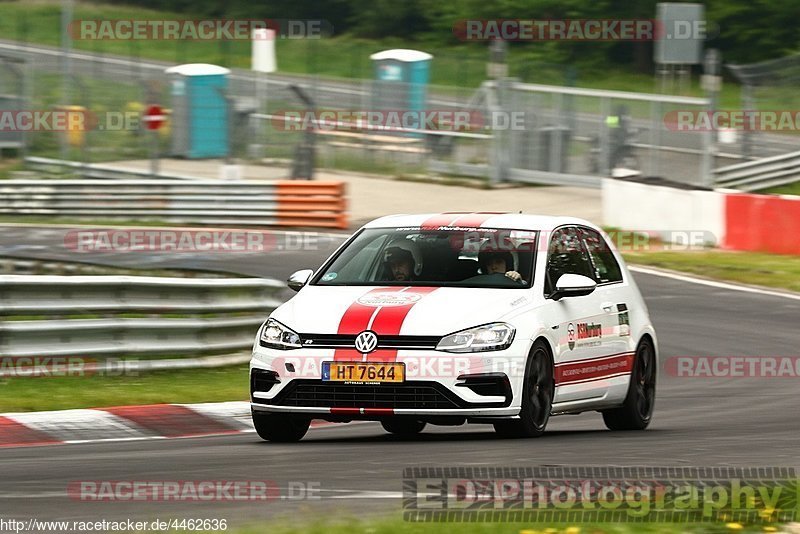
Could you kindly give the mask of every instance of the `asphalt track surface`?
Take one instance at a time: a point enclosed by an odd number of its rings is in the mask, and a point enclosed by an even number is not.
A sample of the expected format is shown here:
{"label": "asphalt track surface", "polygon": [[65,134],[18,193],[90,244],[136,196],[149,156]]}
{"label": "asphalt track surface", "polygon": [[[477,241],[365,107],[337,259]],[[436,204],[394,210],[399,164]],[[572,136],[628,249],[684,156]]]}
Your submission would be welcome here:
{"label": "asphalt track surface", "polygon": [[[765,466],[799,467],[797,411],[799,390],[797,378],[708,379],[671,377],[661,372],[652,427],[643,432],[614,433],[606,430],[598,413],[552,418],[544,437],[533,440],[498,440],[490,426],[430,427],[414,440],[402,440],[385,433],[376,422],[313,429],[300,444],[263,443],[255,434],[200,438],[81,444],[5,449],[0,456],[0,517],[76,520],[124,519],[223,518],[234,524],[246,524],[266,519],[302,517],[325,514],[400,514],[403,468],[410,466]],[[659,338],[662,365],[668,357],[680,355],[798,355],[800,300],[700,285],[636,272],[635,277],[647,301]],[[86,502],[67,497],[68,483],[87,480],[269,480],[278,485],[284,498],[268,502]],[[221,262],[252,274],[284,278],[292,269],[313,264],[326,251],[320,250],[259,263],[258,259],[205,258],[204,267]],[[310,482],[318,486],[317,499],[288,499],[286,493],[292,482]],[[35,233],[28,233],[28,242],[35,242]]]}

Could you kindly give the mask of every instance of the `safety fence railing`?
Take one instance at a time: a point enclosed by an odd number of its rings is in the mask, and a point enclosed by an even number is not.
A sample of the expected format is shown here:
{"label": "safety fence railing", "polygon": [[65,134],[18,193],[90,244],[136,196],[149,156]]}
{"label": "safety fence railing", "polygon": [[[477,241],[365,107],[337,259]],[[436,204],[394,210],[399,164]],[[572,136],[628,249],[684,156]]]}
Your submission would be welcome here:
{"label": "safety fence railing", "polygon": [[20,217],[57,217],[80,220],[114,219],[119,220],[157,221],[198,224],[346,228],[348,223],[344,182],[330,181],[193,180],[187,181],[152,179],[122,179],[118,180],[86,179],[47,180],[43,179],[13,179],[0,182],[0,215],[12,215]]}
{"label": "safety fence railing", "polygon": [[[4,359],[3,373],[18,371],[6,359],[27,358],[32,366],[47,359],[68,357],[103,360],[110,358],[133,357],[139,368],[169,368],[206,366],[214,363],[214,358],[223,363],[241,362],[248,358],[255,334],[269,313],[281,304],[285,285],[277,280],[246,278],[176,278],[115,276],[0,275],[0,355]],[[242,353],[231,360],[234,353]]]}
{"label": "safety fence railing", "polygon": [[715,169],[713,174],[716,187],[734,188],[746,191],[757,191],[789,184],[800,181],[800,150],[786,154],[758,159]]}

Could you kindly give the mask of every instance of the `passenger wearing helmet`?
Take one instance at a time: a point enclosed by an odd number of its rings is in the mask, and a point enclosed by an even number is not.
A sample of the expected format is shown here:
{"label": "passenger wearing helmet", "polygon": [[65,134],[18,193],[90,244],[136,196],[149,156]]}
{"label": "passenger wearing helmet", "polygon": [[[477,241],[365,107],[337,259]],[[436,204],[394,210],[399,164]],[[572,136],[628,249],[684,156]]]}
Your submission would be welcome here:
{"label": "passenger wearing helmet", "polygon": [[400,239],[394,241],[388,245],[384,252],[384,259],[385,271],[391,281],[410,281],[416,279],[420,274],[422,270],[422,261],[418,246],[412,241],[408,239]]}
{"label": "passenger wearing helmet", "polygon": [[508,278],[523,284],[525,283],[520,273],[514,270],[514,258],[512,254],[509,250],[498,250],[489,246],[489,243],[485,243],[482,247],[478,257],[481,273],[485,275],[502,274]]}

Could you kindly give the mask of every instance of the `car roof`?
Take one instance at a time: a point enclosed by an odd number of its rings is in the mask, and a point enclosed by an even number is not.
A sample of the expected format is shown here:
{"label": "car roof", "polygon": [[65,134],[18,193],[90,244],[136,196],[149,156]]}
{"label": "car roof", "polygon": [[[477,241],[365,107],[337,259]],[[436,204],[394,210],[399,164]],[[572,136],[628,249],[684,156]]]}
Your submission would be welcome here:
{"label": "car roof", "polygon": [[567,224],[587,226],[599,230],[597,226],[585,220],[574,217],[538,215],[517,213],[487,212],[446,212],[444,213],[412,214],[400,214],[381,217],[366,224],[364,228],[422,227],[427,229],[434,230],[440,227],[489,228],[548,231]]}

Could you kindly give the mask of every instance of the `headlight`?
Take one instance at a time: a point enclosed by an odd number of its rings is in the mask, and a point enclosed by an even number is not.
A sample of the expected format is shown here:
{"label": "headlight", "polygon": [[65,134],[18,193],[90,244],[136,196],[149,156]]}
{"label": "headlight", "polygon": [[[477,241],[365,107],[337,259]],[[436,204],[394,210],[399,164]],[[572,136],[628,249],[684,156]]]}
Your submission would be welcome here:
{"label": "headlight", "polygon": [[443,337],[437,345],[436,350],[452,352],[475,352],[503,350],[509,347],[514,339],[515,328],[505,323],[491,323],[457,332]]}
{"label": "headlight", "polygon": [[301,339],[297,333],[278,322],[273,319],[268,319],[263,326],[259,337],[261,346],[271,348],[282,350],[287,350],[301,347]]}

